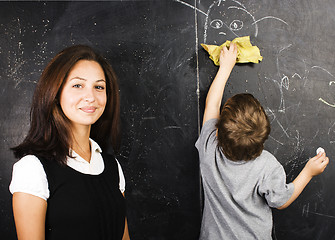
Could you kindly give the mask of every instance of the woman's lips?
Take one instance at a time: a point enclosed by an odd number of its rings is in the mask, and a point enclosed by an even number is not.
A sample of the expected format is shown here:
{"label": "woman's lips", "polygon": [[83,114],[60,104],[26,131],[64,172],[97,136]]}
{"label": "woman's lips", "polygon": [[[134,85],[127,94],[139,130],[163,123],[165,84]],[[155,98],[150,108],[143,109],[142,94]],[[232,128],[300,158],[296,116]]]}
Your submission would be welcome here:
{"label": "woman's lips", "polygon": [[94,113],[95,112],[97,108],[92,106],[86,106],[84,107],[79,108],[84,112],[87,113]]}

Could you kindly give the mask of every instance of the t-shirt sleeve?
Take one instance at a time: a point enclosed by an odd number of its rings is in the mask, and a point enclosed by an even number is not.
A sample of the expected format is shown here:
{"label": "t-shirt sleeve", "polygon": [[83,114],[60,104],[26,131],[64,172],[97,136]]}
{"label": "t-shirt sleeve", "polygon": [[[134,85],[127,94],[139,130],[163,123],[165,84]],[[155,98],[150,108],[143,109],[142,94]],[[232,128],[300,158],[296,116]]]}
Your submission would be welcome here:
{"label": "t-shirt sleeve", "polygon": [[126,192],[125,191],[125,179],[121,166],[116,158],[117,166],[118,164],[119,180],[119,188],[122,193]]}
{"label": "t-shirt sleeve", "polygon": [[46,175],[43,166],[37,157],[32,155],[27,155],[22,158],[17,162],[13,165],[12,179],[10,184],[9,189],[12,194],[16,192],[21,192],[31,194],[46,200],[49,198],[49,194],[48,183]]}
{"label": "t-shirt sleeve", "polygon": [[206,152],[209,145],[216,144],[216,129],[217,131],[216,124],[218,120],[219,119],[210,119],[205,122],[201,130],[200,135],[198,139],[195,144],[195,145],[198,150],[200,157],[202,157]]}
{"label": "t-shirt sleeve", "polygon": [[263,181],[262,185],[259,189],[260,194],[264,196],[269,206],[273,208],[277,208],[280,207],[286,203],[289,199],[293,193],[294,189],[294,187],[293,183],[286,184],[286,175],[284,169],[280,163],[278,162],[273,170]]}

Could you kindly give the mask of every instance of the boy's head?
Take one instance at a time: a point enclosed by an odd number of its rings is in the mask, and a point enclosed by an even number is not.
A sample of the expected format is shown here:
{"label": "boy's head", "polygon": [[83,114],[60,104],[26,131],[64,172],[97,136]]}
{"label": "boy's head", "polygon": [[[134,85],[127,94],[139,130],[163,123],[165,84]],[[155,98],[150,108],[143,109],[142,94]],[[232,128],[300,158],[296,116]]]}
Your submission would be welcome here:
{"label": "boy's head", "polygon": [[222,109],[219,120],[216,126],[218,130],[218,141],[223,153],[228,159],[236,161],[241,160],[250,160],[254,159],[260,155],[264,147],[264,143],[270,133],[270,123],[264,110],[259,101],[250,94],[238,94],[228,99]]}

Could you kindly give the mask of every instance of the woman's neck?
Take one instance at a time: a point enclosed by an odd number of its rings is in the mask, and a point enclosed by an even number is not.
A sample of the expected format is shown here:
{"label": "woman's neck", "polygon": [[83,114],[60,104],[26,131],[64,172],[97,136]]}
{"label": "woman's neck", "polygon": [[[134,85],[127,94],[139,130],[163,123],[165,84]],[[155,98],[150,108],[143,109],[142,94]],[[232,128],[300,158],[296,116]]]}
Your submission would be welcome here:
{"label": "woman's neck", "polygon": [[78,155],[88,162],[90,162],[91,156],[91,147],[89,139],[90,133],[90,126],[89,128],[85,127],[81,128],[76,127],[78,128],[73,128],[72,134],[73,134],[72,150],[76,152]]}

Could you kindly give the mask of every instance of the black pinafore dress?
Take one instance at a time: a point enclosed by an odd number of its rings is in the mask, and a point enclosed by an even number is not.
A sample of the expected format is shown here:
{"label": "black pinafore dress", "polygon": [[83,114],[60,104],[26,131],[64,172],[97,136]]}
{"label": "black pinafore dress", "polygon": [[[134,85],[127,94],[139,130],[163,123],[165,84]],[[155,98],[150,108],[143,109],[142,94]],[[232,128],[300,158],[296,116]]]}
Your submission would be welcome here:
{"label": "black pinafore dress", "polygon": [[68,166],[62,166],[52,161],[40,159],[46,173],[50,192],[50,196],[47,202],[46,225],[46,240],[80,240],[115,240],[122,239],[124,231],[125,219],[125,200],[119,189],[119,177],[118,168],[114,155],[102,154],[105,167],[103,172],[98,175],[94,175],[84,174],[77,171]]}

